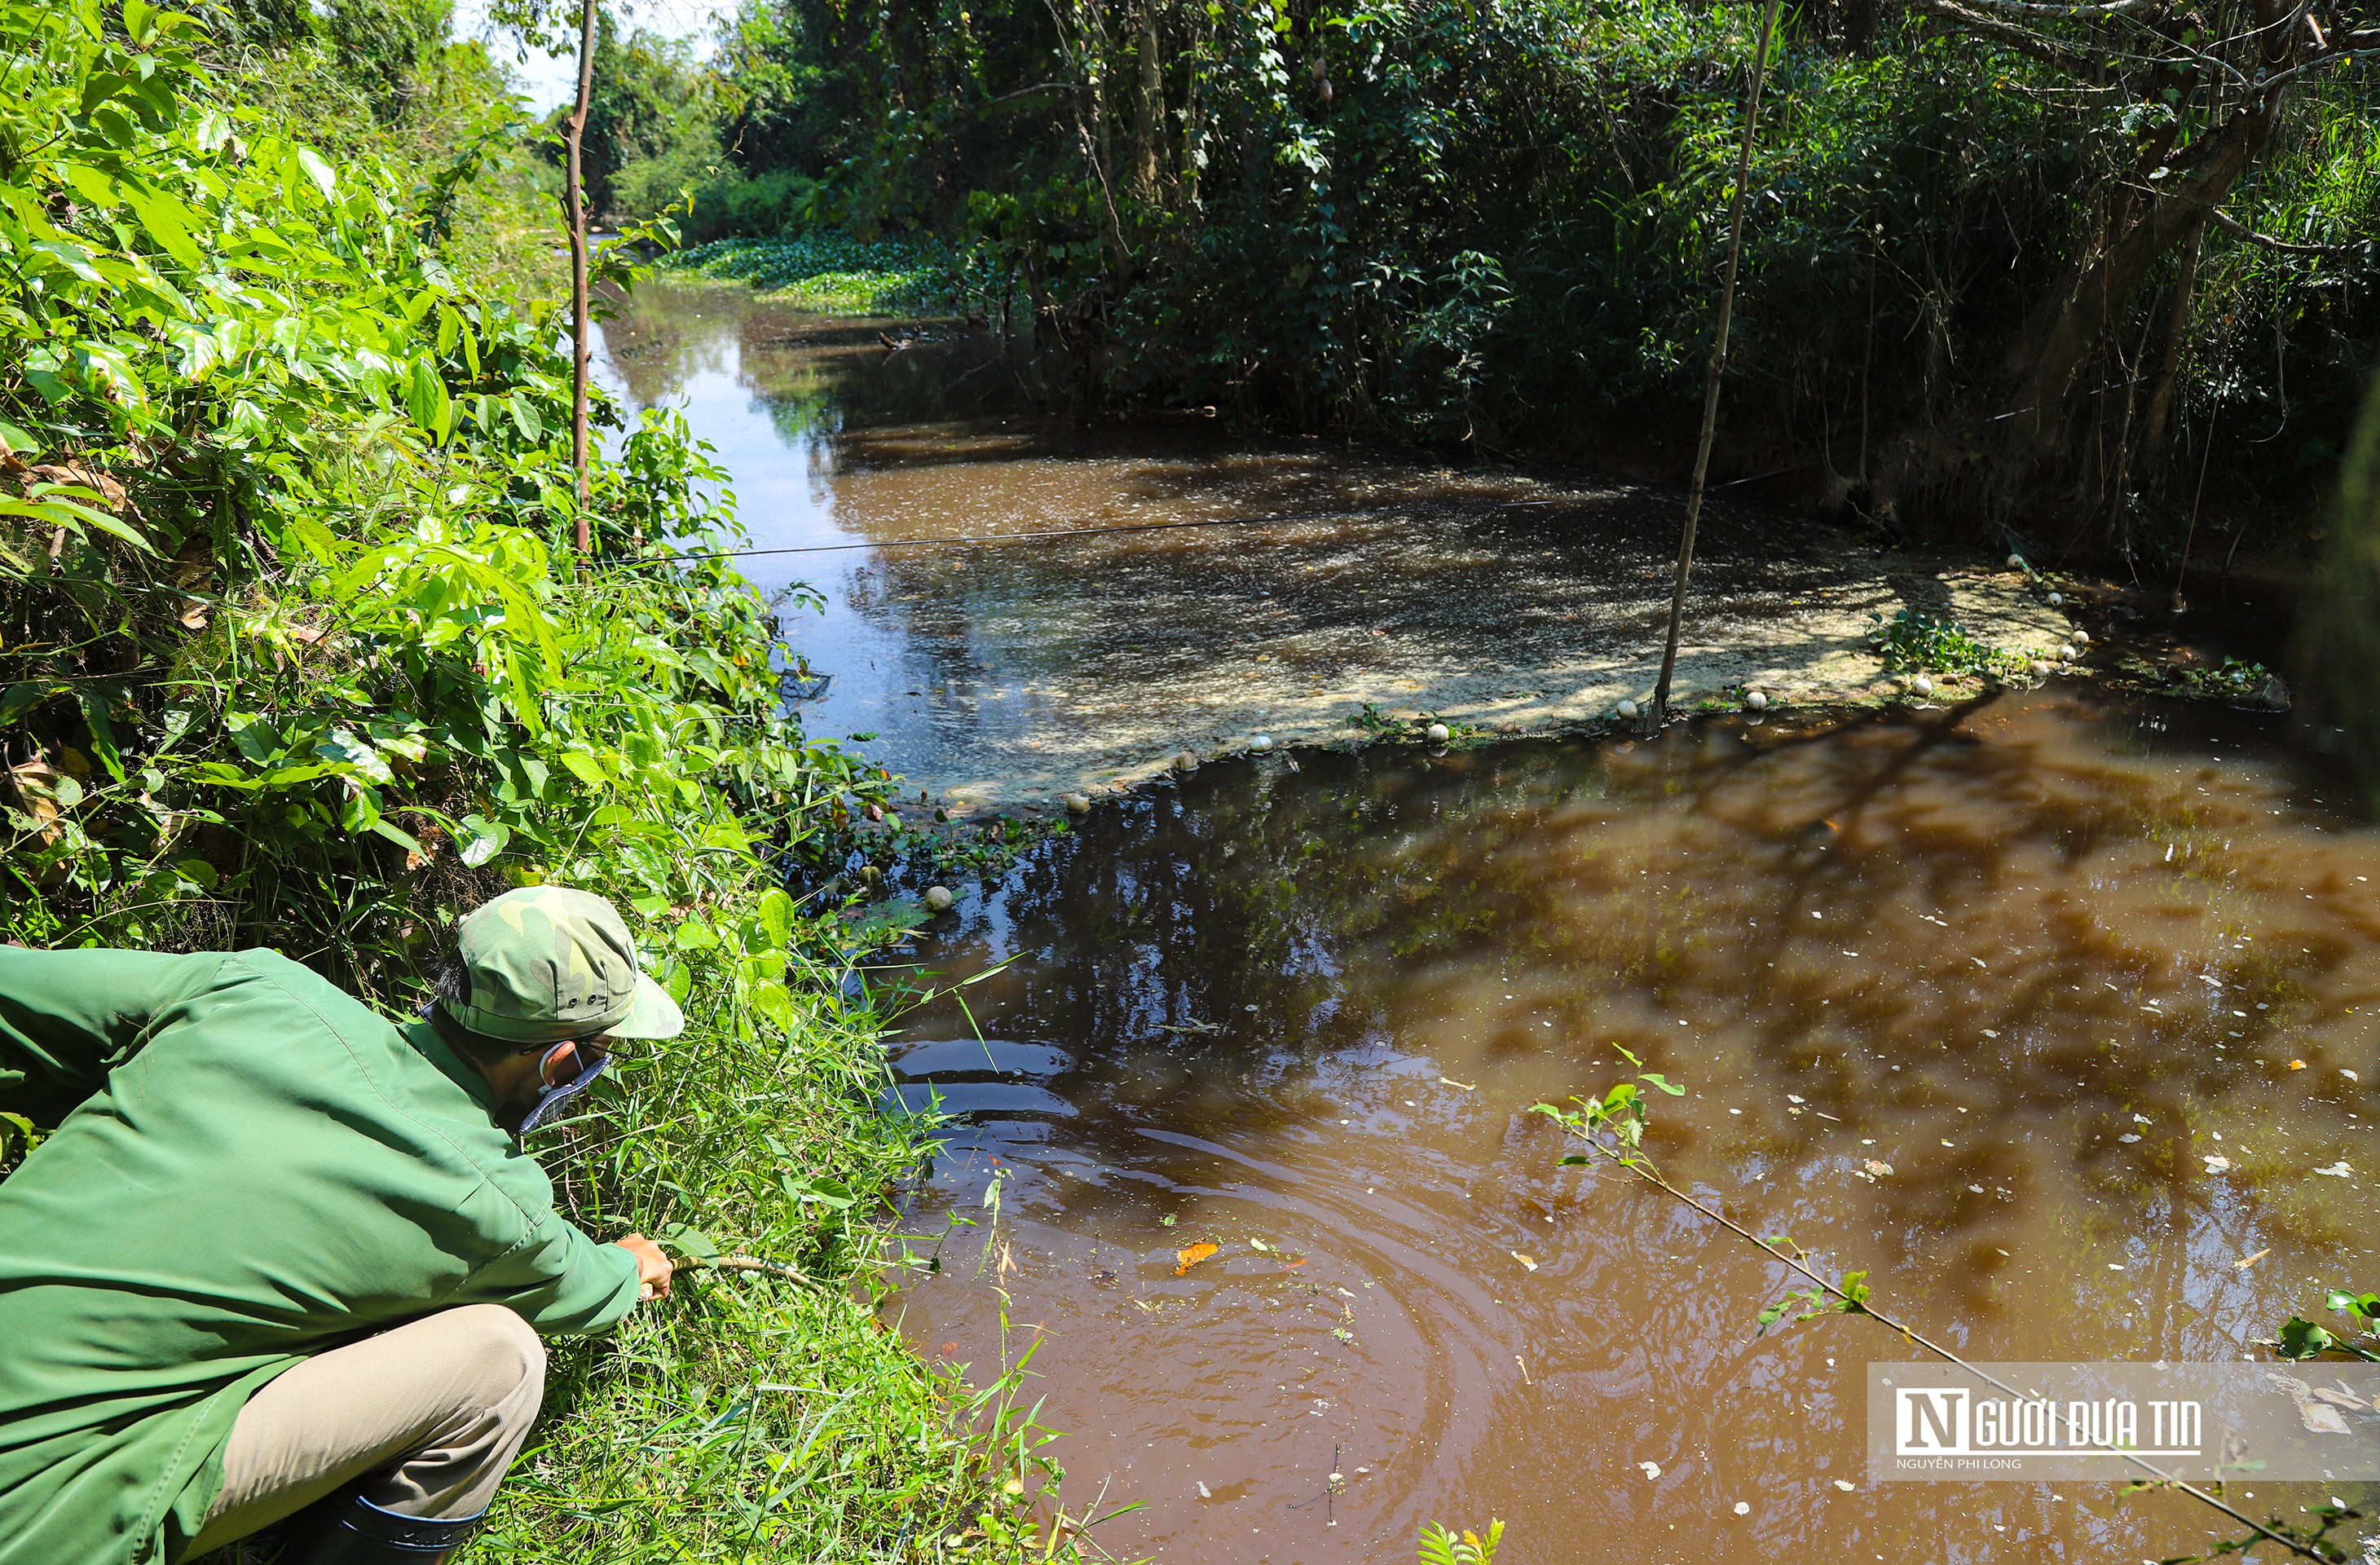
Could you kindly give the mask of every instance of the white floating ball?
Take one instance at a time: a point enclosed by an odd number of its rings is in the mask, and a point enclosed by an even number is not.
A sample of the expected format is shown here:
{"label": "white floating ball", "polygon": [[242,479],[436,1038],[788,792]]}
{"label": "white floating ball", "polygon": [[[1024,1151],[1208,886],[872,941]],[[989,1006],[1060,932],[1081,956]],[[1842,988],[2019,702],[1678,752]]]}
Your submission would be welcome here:
{"label": "white floating ball", "polygon": [[1064,795],[1062,801],[1069,814],[1081,815],[1088,813],[1092,803],[1087,795],[1077,793]]}
{"label": "white floating ball", "polygon": [[1639,716],[1639,709],[1637,703],[1631,699],[1624,698],[1616,704],[1615,711],[1617,716],[1622,720],[1633,721]]}
{"label": "white floating ball", "polygon": [[954,904],[954,894],[946,887],[936,885],[928,888],[923,895],[927,908],[935,913],[947,912]]}
{"label": "white floating ball", "polygon": [[1930,697],[1934,692],[1935,687],[1934,683],[1929,677],[1921,674],[1912,680],[1911,687],[1914,694],[1922,698]]}
{"label": "white floating ball", "polygon": [[2091,638],[2085,631],[2077,628],[2070,632],[2070,638],[2076,646],[2082,646],[2089,644]]}
{"label": "white floating ball", "polygon": [[2057,654],[2059,660],[2069,661],[2072,661],[2079,655],[2077,648],[2070,643],[2062,645],[2058,649]]}
{"label": "white floating ball", "polygon": [[1756,712],[1765,710],[1768,704],[1768,698],[1764,692],[1754,688],[1746,693],[1743,699],[1743,705],[1749,710]]}
{"label": "white floating ball", "polygon": [[1259,734],[1252,736],[1248,746],[1250,750],[1257,753],[1269,752],[1274,747],[1274,742],[1269,734]]}
{"label": "white floating ball", "polygon": [[2026,568],[2026,563],[2022,555],[2011,552],[2007,559],[2007,566],[2011,569],[2022,570]]}
{"label": "white floating ball", "polygon": [[1195,754],[1185,750],[1178,754],[1173,759],[1172,766],[1176,771],[1185,773],[1195,770],[1199,763]]}
{"label": "white floating ball", "polygon": [[1432,722],[1425,731],[1425,736],[1432,743],[1446,743],[1451,737],[1451,731],[1447,724],[1440,722]]}
{"label": "white floating ball", "polygon": [[2061,593],[2054,590],[2047,594],[2046,602],[2053,607],[2061,606],[2064,601]]}
{"label": "white floating ball", "polygon": [[2036,659],[2029,664],[2029,673],[2035,678],[2045,677],[2052,672],[2052,664]]}

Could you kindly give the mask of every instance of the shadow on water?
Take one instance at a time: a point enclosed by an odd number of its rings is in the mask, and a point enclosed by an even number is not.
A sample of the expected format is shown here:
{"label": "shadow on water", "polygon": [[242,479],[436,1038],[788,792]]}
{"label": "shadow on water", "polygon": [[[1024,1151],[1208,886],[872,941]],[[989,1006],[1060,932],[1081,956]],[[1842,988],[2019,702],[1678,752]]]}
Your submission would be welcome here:
{"label": "shadow on water", "polygon": [[[1150,1501],[1105,1540],[1122,1554],[1245,1561],[1402,1558],[1423,1519],[1511,1522],[1505,1557],[1524,1564],[1585,1557],[1716,1561],[1786,1548],[1850,1559],[2155,1559],[2206,1541],[2198,1514],[2107,1485],[1868,1484],[1864,1459],[1864,1364],[1908,1356],[1871,1324],[1834,1317],[1755,1340],[1754,1317],[1782,1279],[1658,1196],[1560,1166],[1556,1134],[1526,1107],[1623,1078],[1622,1049],[1690,1090],[1658,1103],[1650,1150],[1672,1176],[1763,1232],[1789,1232],[1834,1268],[1869,1271],[1879,1297],[1977,1358],[2231,1357],[2328,1283],[2368,1280],[2370,1011],[2380,1000],[2380,837],[2342,806],[2344,783],[2277,756],[2271,720],[2034,693],[1953,710],[1681,728],[1656,742],[1321,753],[1215,768],[1102,812],[936,923],[920,960],[948,977],[1015,958],[953,1004],[915,1015],[895,1055],[905,1098],[939,1096],[960,1121],[913,1221],[942,1268],[887,1306],[924,1353],[982,1365],[997,1358],[1002,1290],[1018,1331],[1048,1333],[1036,1360],[1077,1505],[1096,1491]],[[996,1173],[1004,1182],[999,1226],[954,1229]],[[1175,1253],[1196,1240],[1221,1253],[1186,1268]],[[1335,1461],[1347,1490],[1317,1505]]]}

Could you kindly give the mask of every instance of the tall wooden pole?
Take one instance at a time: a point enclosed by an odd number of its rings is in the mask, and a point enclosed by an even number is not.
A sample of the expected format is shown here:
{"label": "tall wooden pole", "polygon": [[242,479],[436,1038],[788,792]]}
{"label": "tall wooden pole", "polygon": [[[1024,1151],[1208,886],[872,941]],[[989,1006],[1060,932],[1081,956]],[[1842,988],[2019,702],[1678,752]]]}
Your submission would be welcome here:
{"label": "tall wooden pole", "polygon": [[588,224],[583,195],[582,144],[591,100],[592,55],[596,30],[596,0],[582,0],[577,95],[573,113],[565,122],[566,148],[565,196],[573,271],[573,453],[577,504],[575,544],[581,557],[590,553],[589,459],[589,387],[590,347]]}
{"label": "tall wooden pole", "polygon": [[1729,245],[1714,345],[1709,360],[1701,428],[1676,565],[1665,648],[1654,698],[1644,714],[1644,734],[1651,735],[1666,718],[1698,524],[1712,447],[1742,249],[1749,176],[1767,57],[1779,0],[1768,0],[1764,8],[1758,45],[1752,69],[1744,129],[1736,172]]}

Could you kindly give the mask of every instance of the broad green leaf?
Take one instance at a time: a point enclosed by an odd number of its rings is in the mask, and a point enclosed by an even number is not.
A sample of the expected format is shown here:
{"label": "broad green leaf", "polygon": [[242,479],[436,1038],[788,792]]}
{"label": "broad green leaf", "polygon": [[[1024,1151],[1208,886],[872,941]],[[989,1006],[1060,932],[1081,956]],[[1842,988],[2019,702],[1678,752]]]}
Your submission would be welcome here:
{"label": "broad green leaf", "polygon": [[420,842],[384,818],[374,818],[370,825],[370,830],[407,849],[410,853],[419,855],[423,851]]}
{"label": "broad green leaf", "polygon": [[698,1260],[716,1259],[722,1253],[718,1245],[704,1232],[683,1223],[672,1223],[662,1228],[658,1235],[659,1243],[681,1255]]}
{"label": "broad green leaf", "polygon": [[790,945],[795,911],[792,898],[781,888],[772,888],[761,896],[758,910],[758,920],[771,947],[784,949]]}
{"label": "broad green leaf", "polygon": [[560,758],[564,766],[582,782],[592,787],[609,786],[610,780],[600,762],[591,755],[580,750],[572,749],[562,751]]}
{"label": "broad green leaf", "polygon": [[170,198],[128,185],[123,188],[124,199],[140,221],[142,229],[176,261],[195,272],[203,264],[203,255],[191,235],[188,220],[198,215]]}
{"label": "broad green leaf", "polygon": [[78,701],[91,733],[92,751],[118,784],[125,781],[126,772],[109,712],[109,691],[103,688],[79,691]]}
{"label": "broad green leaf", "polygon": [[790,1030],[795,1025],[795,1012],[788,991],[782,983],[771,981],[754,986],[751,996],[752,1008],[767,1022],[780,1030]]}
{"label": "broad green leaf", "polygon": [[465,865],[475,867],[486,863],[503,850],[510,837],[510,829],[501,822],[490,821],[476,814],[464,816],[459,823],[467,833],[458,846],[458,856]]}
{"label": "broad green leaf", "polygon": [[296,148],[295,158],[298,166],[326,201],[333,198],[336,185],[336,174],[326,161],[310,147]]}

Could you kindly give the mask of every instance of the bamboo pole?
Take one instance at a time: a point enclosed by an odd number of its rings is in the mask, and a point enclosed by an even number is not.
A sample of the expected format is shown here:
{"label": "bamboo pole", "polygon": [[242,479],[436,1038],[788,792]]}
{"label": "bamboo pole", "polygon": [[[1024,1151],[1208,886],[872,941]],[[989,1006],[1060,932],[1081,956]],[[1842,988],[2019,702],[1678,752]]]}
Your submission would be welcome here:
{"label": "bamboo pole", "polygon": [[1705,492],[1742,244],[1749,175],[1767,55],[1779,0],[1767,0],[1751,75],[1745,125],[1738,161],[1730,219],[1730,232],[1714,345],[1709,359],[1701,427],[1676,564],[1665,647],[1655,693],[1644,714],[1644,733],[1649,737],[1666,719],[1700,513]]}
{"label": "bamboo pole", "polygon": [[573,276],[573,457],[577,492],[576,548],[582,558],[590,552],[589,457],[589,389],[590,346],[588,224],[584,200],[582,167],[583,138],[591,101],[592,54],[596,29],[596,0],[580,0],[581,14],[577,92],[573,114],[565,120],[566,161],[565,202],[569,230]]}

